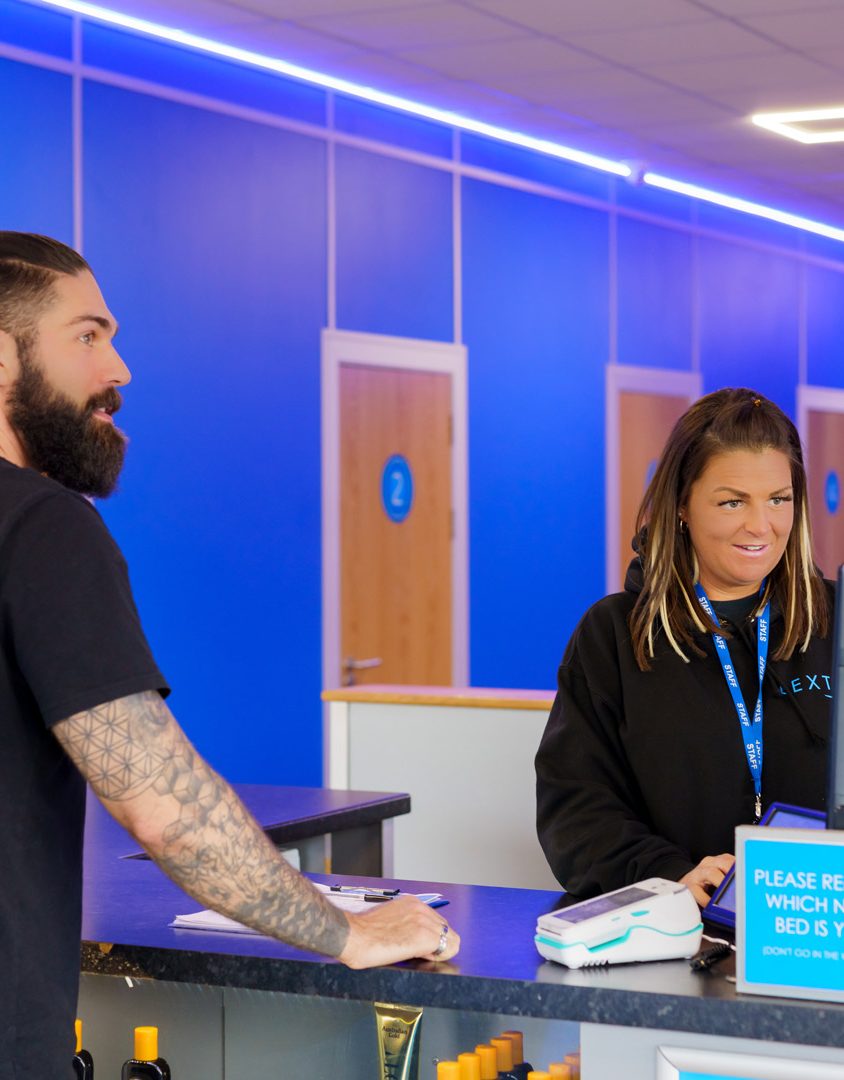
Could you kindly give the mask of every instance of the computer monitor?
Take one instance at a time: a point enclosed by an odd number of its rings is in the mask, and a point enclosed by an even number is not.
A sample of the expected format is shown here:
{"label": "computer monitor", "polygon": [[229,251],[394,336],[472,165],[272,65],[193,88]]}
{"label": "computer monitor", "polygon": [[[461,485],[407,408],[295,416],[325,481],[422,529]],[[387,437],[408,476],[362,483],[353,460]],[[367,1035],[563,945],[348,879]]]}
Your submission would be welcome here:
{"label": "computer monitor", "polygon": [[838,570],[833,659],[833,680],[827,812],[827,828],[844,830],[844,564]]}

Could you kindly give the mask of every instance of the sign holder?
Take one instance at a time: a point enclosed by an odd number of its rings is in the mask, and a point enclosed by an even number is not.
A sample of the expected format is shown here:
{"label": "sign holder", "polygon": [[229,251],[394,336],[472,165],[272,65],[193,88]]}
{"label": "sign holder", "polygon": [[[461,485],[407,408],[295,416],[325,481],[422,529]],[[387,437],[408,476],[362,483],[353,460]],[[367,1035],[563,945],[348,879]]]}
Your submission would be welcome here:
{"label": "sign holder", "polygon": [[737,897],[736,914],[737,992],[825,1001],[844,1002],[844,831],[742,826],[736,830],[736,869]]}

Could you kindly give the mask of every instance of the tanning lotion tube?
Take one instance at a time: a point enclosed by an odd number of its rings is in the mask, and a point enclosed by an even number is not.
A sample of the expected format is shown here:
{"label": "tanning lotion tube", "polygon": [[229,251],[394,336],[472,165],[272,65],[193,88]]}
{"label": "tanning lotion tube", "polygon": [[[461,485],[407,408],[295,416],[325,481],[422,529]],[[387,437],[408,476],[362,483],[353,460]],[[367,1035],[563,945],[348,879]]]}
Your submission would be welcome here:
{"label": "tanning lotion tube", "polygon": [[421,1024],[422,1008],[374,1002],[378,1041],[380,1071],[378,1080],[418,1080],[419,1031]]}

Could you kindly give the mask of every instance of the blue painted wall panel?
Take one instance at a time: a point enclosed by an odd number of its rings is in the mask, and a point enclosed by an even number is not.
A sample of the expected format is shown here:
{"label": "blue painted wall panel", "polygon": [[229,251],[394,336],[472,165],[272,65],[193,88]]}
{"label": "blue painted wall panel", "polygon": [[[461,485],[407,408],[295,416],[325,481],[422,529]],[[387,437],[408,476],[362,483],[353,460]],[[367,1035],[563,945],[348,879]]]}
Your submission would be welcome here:
{"label": "blue painted wall panel", "polygon": [[700,350],[705,393],[723,386],[749,385],[774,400],[793,418],[795,414],[795,390],[798,374],[798,267],[793,260],[703,237],[700,241],[700,313],[701,327]]}
{"label": "blue painted wall panel", "polygon": [[340,329],[437,340],[453,341],[452,179],[449,173],[338,145],[336,154],[337,324]]}
{"label": "blue painted wall panel", "polygon": [[838,388],[844,387],[844,272],[809,265],[806,270],[807,332],[807,380],[810,384]]}
{"label": "blue painted wall panel", "polygon": [[693,217],[693,202],[687,198],[669,191],[636,182],[632,179],[619,178],[615,182],[615,200],[617,205],[624,208],[681,222],[690,223]]}
{"label": "blue painted wall panel", "polygon": [[83,23],[83,57],[86,64],[182,90],[318,125],[325,124],[326,94],[320,88],[243,64],[238,64],[160,40],[138,36],[118,29],[94,23]]}
{"label": "blue painted wall panel", "polygon": [[118,343],[135,376],[120,421],[133,438],[121,491],[103,510],[128,557],[144,622],[163,670],[174,686],[173,709],[201,750],[233,779],[285,783],[321,782],[319,335],[325,312],[325,151],[321,142],[105,87],[89,85],[86,89],[86,251],[123,328]]}
{"label": "blue painted wall panel", "polygon": [[3,149],[0,170],[0,228],[45,233],[67,242],[73,241],[71,77],[0,58],[0,145]]}
{"label": "blue painted wall panel", "polygon": [[70,16],[55,10],[14,0],[4,0],[0,6],[0,41],[16,46],[58,57],[69,59],[72,54],[72,20]]}
{"label": "blue painted wall panel", "polygon": [[689,370],[692,362],[692,242],[690,234],[619,216],[617,227],[618,281],[618,361],[630,365]]}
{"label": "blue painted wall panel", "polygon": [[470,476],[471,679],[475,685],[552,686],[566,639],[585,608],[603,593],[604,581],[604,373],[608,344],[608,222],[605,214],[468,179],[463,189],[464,328],[469,360]]}
{"label": "blue painted wall panel", "polygon": [[402,112],[382,107],[366,101],[337,94],[334,103],[334,125],[338,131],[412,150],[445,158],[452,157],[453,141],[452,130],[444,125]]}
{"label": "blue painted wall panel", "polygon": [[[696,219],[698,225],[703,228],[719,231],[733,237],[740,237],[752,241],[797,252],[802,249],[805,234],[791,227],[766,218],[736,212],[717,204],[697,200]],[[735,190],[729,194],[738,194]]]}
{"label": "blue painted wall panel", "polygon": [[615,177],[611,174],[585,167],[559,158],[481,136],[463,132],[460,137],[461,143],[461,160],[467,164],[499,172],[603,201],[608,201]]}

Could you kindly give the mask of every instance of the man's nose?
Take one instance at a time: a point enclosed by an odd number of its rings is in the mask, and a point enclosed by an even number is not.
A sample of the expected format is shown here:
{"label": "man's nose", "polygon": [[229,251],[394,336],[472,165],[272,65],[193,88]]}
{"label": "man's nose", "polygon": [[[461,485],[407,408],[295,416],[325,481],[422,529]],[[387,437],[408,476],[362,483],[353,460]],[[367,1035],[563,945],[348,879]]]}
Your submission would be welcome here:
{"label": "man's nose", "polygon": [[104,381],[117,386],[127,385],[131,380],[132,376],[130,371],[120,355],[114,347],[110,346],[108,354],[107,363],[104,365],[103,374]]}

